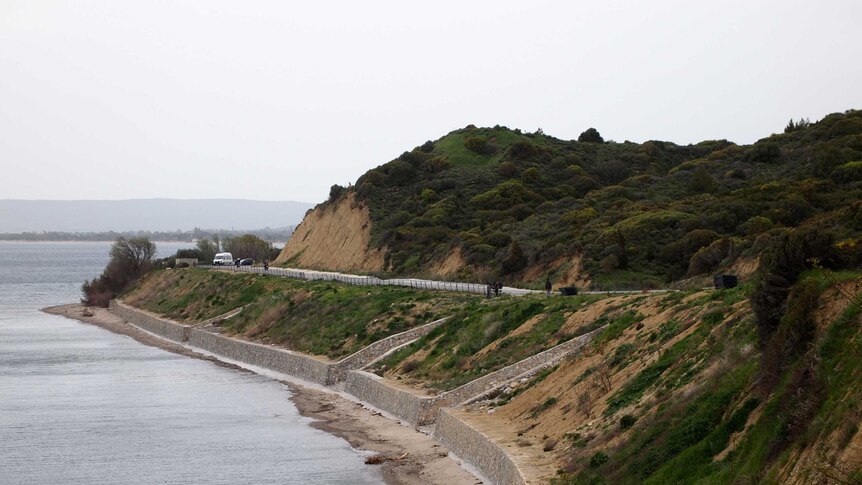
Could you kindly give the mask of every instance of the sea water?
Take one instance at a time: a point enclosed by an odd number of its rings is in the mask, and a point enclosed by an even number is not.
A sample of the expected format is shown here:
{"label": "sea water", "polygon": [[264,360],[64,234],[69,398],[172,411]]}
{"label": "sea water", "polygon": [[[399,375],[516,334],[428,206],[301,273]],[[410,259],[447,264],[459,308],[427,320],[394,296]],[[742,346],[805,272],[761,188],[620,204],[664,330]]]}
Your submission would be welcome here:
{"label": "sea water", "polygon": [[[269,378],[170,353],[90,325],[40,312],[40,308],[79,301],[81,283],[98,275],[107,263],[110,243],[73,242],[51,243],[0,242],[0,484],[263,484],[267,483],[346,484],[382,483],[378,472],[364,464],[363,456],[340,439],[313,428],[288,399],[291,392],[280,383]],[[156,243],[161,257],[190,244]]]}

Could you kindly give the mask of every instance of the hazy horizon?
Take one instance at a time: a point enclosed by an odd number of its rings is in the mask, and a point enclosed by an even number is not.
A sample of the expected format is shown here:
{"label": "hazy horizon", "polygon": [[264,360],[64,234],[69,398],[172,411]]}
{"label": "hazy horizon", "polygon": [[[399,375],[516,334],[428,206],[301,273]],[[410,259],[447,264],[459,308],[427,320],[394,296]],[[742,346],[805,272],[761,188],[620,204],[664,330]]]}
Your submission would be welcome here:
{"label": "hazy horizon", "polygon": [[294,226],[300,223],[304,215],[314,204],[292,201],[259,201],[243,199],[189,199],[185,200],[160,198],[155,199],[99,200],[40,200],[0,199],[0,233],[17,234],[27,232],[78,232],[85,233],[115,231],[190,231],[196,228],[244,231]]}

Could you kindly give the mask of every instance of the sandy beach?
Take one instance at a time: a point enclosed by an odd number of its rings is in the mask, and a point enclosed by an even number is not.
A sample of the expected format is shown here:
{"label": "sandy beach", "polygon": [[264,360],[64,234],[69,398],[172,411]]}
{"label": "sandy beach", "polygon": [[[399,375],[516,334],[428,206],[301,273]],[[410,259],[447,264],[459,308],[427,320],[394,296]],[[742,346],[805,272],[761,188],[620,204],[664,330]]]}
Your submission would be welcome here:
{"label": "sandy beach", "polygon": [[[368,463],[379,463],[384,481],[388,484],[478,484],[482,481],[462,467],[458,461],[450,456],[449,451],[426,434],[387,418],[380,413],[345,398],[335,392],[312,388],[292,382],[281,381],[292,390],[292,400],[301,414],[313,419],[312,426],[344,439],[354,448],[369,452]],[[47,313],[63,316],[101,327],[112,332],[128,336],[141,343],[186,356],[210,361],[223,366],[244,370],[232,364],[222,362],[215,358],[195,352],[181,345],[162,339],[133,327],[104,308],[85,307],[80,304],[69,304],[42,309]]]}

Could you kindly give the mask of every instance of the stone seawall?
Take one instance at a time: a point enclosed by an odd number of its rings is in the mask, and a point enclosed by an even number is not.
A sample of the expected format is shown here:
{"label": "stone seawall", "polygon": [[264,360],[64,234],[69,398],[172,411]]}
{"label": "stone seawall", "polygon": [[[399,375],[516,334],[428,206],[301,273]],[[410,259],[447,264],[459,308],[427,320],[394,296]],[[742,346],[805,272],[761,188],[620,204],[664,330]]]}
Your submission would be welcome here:
{"label": "stone seawall", "polygon": [[[332,385],[345,379],[349,371],[362,368],[375,361],[392,350],[415,340],[428,333],[444,322],[446,318],[437,320],[382,339],[337,362],[326,362],[300,353],[223,336],[184,325],[131,306],[116,300],[112,300],[109,307],[111,311],[133,325],[166,339],[179,343],[187,343],[192,346],[234,360],[270,369],[321,385]],[[210,320],[221,320],[239,313],[243,309],[241,308]]]}
{"label": "stone seawall", "polygon": [[203,350],[224,358],[264,368],[285,374],[310,382],[322,385],[326,385],[329,379],[331,364],[314,358],[287,350],[235,339],[192,328],[188,342],[191,347]]}
{"label": "stone seawall", "polygon": [[360,371],[349,371],[345,380],[345,392],[361,400],[378,409],[405,421],[415,427],[433,422],[435,397],[424,397],[389,385],[380,377],[371,373]]}
{"label": "stone seawall", "polygon": [[455,417],[445,409],[440,409],[437,415],[433,436],[436,440],[480,471],[482,475],[495,484],[516,485],[525,485],[526,481],[518,468],[502,448],[481,433]]}
{"label": "stone seawall", "polygon": [[143,310],[132,307],[116,300],[112,300],[109,305],[109,310],[129,323],[146,331],[166,339],[179,343],[183,343],[188,339],[190,327],[152,314]]}
{"label": "stone seawall", "polygon": [[185,344],[228,359],[265,368],[286,374],[317,384],[325,385],[329,379],[330,368],[332,364],[318,360],[308,356],[286,350],[231,338],[197,329],[162,318],[140,309],[135,308],[115,300],[110,303],[110,310],[131,324],[153,334],[172,341]]}
{"label": "stone seawall", "polygon": [[333,367],[330,377],[330,384],[341,381],[346,379],[348,371],[363,368],[376,361],[394,349],[407,344],[427,334],[446,321],[448,316],[437,320],[382,339],[375,342],[336,363]]}
{"label": "stone seawall", "polygon": [[521,472],[504,450],[484,435],[441,407],[466,402],[523,374],[558,361],[566,355],[578,350],[603,329],[598,329],[523,360],[450,391],[434,396],[424,396],[397,387],[374,374],[353,369],[366,365],[393,349],[410,342],[428,333],[446,320],[439,320],[378,341],[335,364],[287,350],[240,340],[205,331],[165,319],[117,301],[111,301],[110,310],[132,325],[169,340],[188,345],[227,359],[272,370],[317,384],[330,385],[343,379],[346,393],[415,427],[435,423],[434,438],[477,469],[494,484],[524,484],[525,480]]}

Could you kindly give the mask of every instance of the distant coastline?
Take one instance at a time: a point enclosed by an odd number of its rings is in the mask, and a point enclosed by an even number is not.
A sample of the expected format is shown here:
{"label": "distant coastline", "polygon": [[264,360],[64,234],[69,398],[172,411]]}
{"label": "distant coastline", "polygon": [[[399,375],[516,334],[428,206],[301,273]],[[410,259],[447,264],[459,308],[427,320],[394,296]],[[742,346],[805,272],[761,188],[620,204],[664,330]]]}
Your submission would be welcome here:
{"label": "distant coastline", "polygon": [[140,199],[118,200],[28,200],[0,199],[0,234],[7,238],[11,235],[25,235],[57,232],[72,234],[107,233],[115,232],[130,233],[147,232],[169,234],[198,232],[213,233],[261,231],[261,228],[277,231],[299,224],[313,204],[293,201],[262,201],[239,199]]}
{"label": "distant coastline", "polygon": [[113,242],[118,238],[145,237],[154,242],[183,242],[194,243],[198,240],[203,239],[234,237],[248,234],[252,234],[272,243],[287,241],[293,233],[294,225],[278,228],[268,228],[242,231],[236,230],[212,229],[205,230],[197,229],[190,231],[115,231],[81,232],[51,231],[11,233],[0,233],[0,241],[27,242]]}

